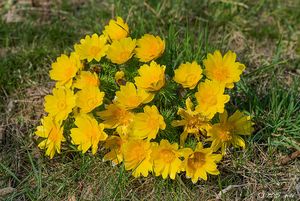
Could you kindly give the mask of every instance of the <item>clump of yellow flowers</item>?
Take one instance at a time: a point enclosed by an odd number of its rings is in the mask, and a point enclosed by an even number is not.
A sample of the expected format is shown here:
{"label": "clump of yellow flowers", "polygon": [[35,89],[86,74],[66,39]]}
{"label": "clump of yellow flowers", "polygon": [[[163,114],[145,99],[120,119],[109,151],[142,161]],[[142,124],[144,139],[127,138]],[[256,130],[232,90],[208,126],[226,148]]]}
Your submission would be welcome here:
{"label": "clump of yellow flowers", "polygon": [[[41,119],[41,125],[37,127],[35,134],[40,137],[38,147],[46,150],[46,155],[53,159],[55,154],[68,149],[75,151],[97,153],[101,150],[104,161],[110,161],[115,165],[123,163],[126,170],[131,170],[134,177],[147,176],[151,173],[164,179],[168,178],[175,179],[177,174],[184,174],[195,183],[200,179],[207,180],[208,175],[219,175],[218,164],[231,146],[245,148],[245,142],[242,135],[250,135],[253,131],[253,125],[251,117],[238,110],[229,115],[225,108],[230,99],[228,93],[240,79],[240,76],[245,69],[244,65],[236,61],[236,53],[229,51],[223,55],[217,49],[213,54],[209,53],[203,61],[185,61],[177,67],[158,63],[165,50],[165,40],[158,36],[150,34],[146,34],[139,39],[131,39],[128,24],[120,17],[111,20],[105,27],[101,35],[95,33],[84,37],[79,43],[74,45],[74,51],[68,55],[63,54],[55,60],[49,73],[51,79],[57,82],[51,94],[46,96],[44,105],[47,115]],[[180,90],[184,90],[186,95],[181,96],[167,105],[161,103],[161,98],[167,98],[162,90],[169,90],[178,89],[168,92],[175,94]],[[168,89],[168,85],[176,86]]]}

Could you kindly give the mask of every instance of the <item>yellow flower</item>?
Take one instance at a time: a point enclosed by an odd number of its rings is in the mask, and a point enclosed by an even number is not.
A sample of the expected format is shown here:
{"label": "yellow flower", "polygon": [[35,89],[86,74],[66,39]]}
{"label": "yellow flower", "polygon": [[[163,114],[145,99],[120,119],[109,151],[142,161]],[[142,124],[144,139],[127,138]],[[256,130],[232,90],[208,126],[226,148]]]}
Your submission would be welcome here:
{"label": "yellow flower", "polygon": [[211,137],[207,141],[213,141],[211,146],[216,152],[220,147],[223,155],[224,154],[226,153],[226,148],[232,145],[235,147],[240,147],[245,148],[245,142],[241,136],[238,135],[251,135],[252,131],[254,130],[252,126],[253,124],[250,117],[245,115],[241,112],[237,110],[233,115],[228,118],[228,115],[226,110],[225,109],[224,113],[219,115],[219,117],[220,123],[217,123],[212,126],[208,131],[208,136]]}
{"label": "yellow flower", "polygon": [[201,114],[210,118],[212,118],[217,112],[222,113],[223,113],[224,109],[224,105],[229,101],[230,97],[229,95],[224,95],[224,86],[219,83],[215,81],[206,80],[205,82],[199,83],[198,88],[198,92],[195,93],[195,96],[198,102],[198,106],[196,108],[197,111],[201,113]]}
{"label": "yellow flower", "polygon": [[185,88],[187,88],[194,89],[198,82],[202,77],[202,71],[201,66],[196,63],[195,61],[191,63],[187,62],[180,65],[178,69],[174,70],[175,75],[173,79],[174,79],[174,81],[180,84]]}
{"label": "yellow flower", "polygon": [[107,43],[107,38],[103,35],[98,36],[97,34],[93,34],[91,38],[89,35],[86,35],[85,39],[81,39],[80,42],[82,44],[75,44],[74,47],[75,51],[79,56],[81,60],[86,59],[87,59],[89,63],[91,61],[94,59],[99,62],[101,58],[105,56],[106,52],[108,49],[109,45],[105,44]]}
{"label": "yellow flower", "polygon": [[115,104],[111,104],[107,106],[105,111],[102,111],[97,113],[103,121],[103,124],[108,128],[114,128],[118,127],[118,130],[122,133],[127,133],[126,131],[128,127],[132,121],[134,116],[134,114],[128,111],[120,105]]}
{"label": "yellow flower", "polygon": [[129,33],[129,29],[128,26],[121,17],[117,17],[117,20],[110,20],[108,25],[106,27],[105,25],[105,30],[102,32],[112,40],[119,40],[125,38],[126,38]]}
{"label": "yellow flower", "polygon": [[99,80],[98,76],[94,71],[94,73],[87,71],[81,71],[73,85],[76,88],[81,89],[93,86],[98,87],[100,83]]}
{"label": "yellow flower", "polygon": [[68,115],[76,105],[76,97],[70,89],[62,88],[54,88],[53,91],[53,95],[49,95],[45,96],[45,102],[44,107],[45,105],[45,111],[49,113],[49,116],[54,116],[56,121],[60,121],[65,120],[68,116]]}
{"label": "yellow flower", "polygon": [[135,79],[135,83],[137,87],[143,89],[147,91],[157,91],[163,87],[165,83],[165,73],[164,75],[165,70],[165,66],[163,65],[161,66],[154,61],[153,61],[149,64],[151,65],[144,64],[143,67],[142,65],[138,71],[140,76],[133,78]]}
{"label": "yellow flower", "polygon": [[117,91],[116,93],[116,97],[115,99],[116,103],[120,105],[126,109],[133,109],[137,107],[141,104],[150,102],[154,97],[154,94],[148,93],[141,89],[137,90],[134,84],[130,82],[127,82],[125,86],[120,86],[120,91]]}
{"label": "yellow flower", "polygon": [[199,142],[196,147],[195,151],[186,151],[185,156],[184,163],[184,167],[186,172],[186,176],[187,178],[191,178],[193,183],[196,183],[199,179],[200,178],[204,180],[207,180],[207,174],[217,175],[221,172],[218,171],[216,163],[220,161],[223,157],[219,154],[213,154],[213,150],[210,148],[203,148],[203,146],[201,142]]}
{"label": "yellow flower", "polygon": [[94,154],[97,152],[98,146],[99,141],[105,141],[107,137],[107,135],[104,131],[104,124],[100,123],[99,125],[95,118],[87,114],[82,114],[77,116],[75,120],[75,124],[78,128],[73,128],[72,127],[70,136],[71,136],[73,144],[78,145],[78,150],[83,152],[84,154],[91,146],[92,148],[92,154]]}
{"label": "yellow flower", "polygon": [[126,62],[133,56],[133,52],[136,46],[136,39],[133,39],[133,40],[130,37],[126,38],[125,38],[115,41],[114,40],[108,49],[107,54],[107,58],[111,60],[112,63],[121,64],[125,63]]}
{"label": "yellow flower", "polygon": [[76,95],[77,97],[76,101],[76,105],[80,108],[81,108],[81,112],[86,113],[90,112],[95,108],[101,105],[102,105],[103,102],[104,92],[100,92],[100,90],[98,87],[92,86],[91,87],[83,88],[82,90],[78,91]]}
{"label": "yellow flower", "polygon": [[171,125],[175,127],[180,126],[184,126],[184,130],[182,134],[180,136],[180,145],[183,146],[188,134],[192,134],[196,137],[199,142],[200,138],[200,134],[206,134],[206,130],[212,126],[209,122],[210,118],[206,117],[194,110],[193,111],[194,107],[192,102],[189,97],[186,100],[186,110],[179,108],[177,114],[181,116],[183,120],[174,120]]}
{"label": "yellow flower", "polygon": [[72,85],[72,81],[76,74],[78,70],[82,68],[82,64],[79,59],[78,55],[74,54],[76,53],[71,53],[70,57],[67,57],[69,56],[63,54],[59,57],[58,57],[56,62],[52,63],[52,68],[49,73],[50,73],[50,78],[56,81],[57,81],[56,86],[56,87],[65,86],[68,88]]}
{"label": "yellow flower", "polygon": [[126,170],[133,170],[132,175],[135,177],[143,176],[147,178],[149,171],[152,171],[151,150],[151,143],[147,141],[141,140],[130,140],[125,143],[124,143],[122,148],[124,164]]}
{"label": "yellow flower", "polygon": [[110,150],[111,151],[104,155],[103,160],[105,161],[110,160],[115,165],[119,164],[123,161],[123,157],[122,148],[123,144],[127,141],[126,140],[121,138],[122,137],[116,136],[110,136],[106,139],[105,144],[105,148],[110,149]]}
{"label": "yellow flower", "polygon": [[129,137],[141,139],[147,138],[148,140],[153,139],[155,139],[157,134],[159,130],[160,129],[164,130],[166,126],[163,116],[161,115],[160,114],[156,106],[155,105],[151,106],[146,106],[144,107],[144,111],[143,113],[139,113],[135,115],[132,126],[132,130],[133,131],[129,132]]}
{"label": "yellow flower", "polygon": [[137,44],[137,48],[135,49],[136,57],[142,62],[148,62],[157,58],[161,56],[163,53],[165,49],[165,41],[163,40],[158,36],[156,36],[156,37],[150,34],[146,34],[140,39],[138,39]]}
{"label": "yellow flower", "polygon": [[156,176],[158,176],[162,175],[162,178],[165,179],[169,176],[170,178],[174,180],[177,173],[181,172],[182,162],[180,159],[181,155],[178,149],[178,145],[177,143],[171,144],[166,140],[161,140],[159,146],[155,146],[153,147],[151,157],[153,161],[153,168]]}
{"label": "yellow flower", "polygon": [[245,65],[238,62],[236,62],[236,54],[230,51],[228,51],[222,58],[222,55],[218,49],[217,51],[216,51],[212,54],[208,54],[207,59],[203,61],[203,62],[205,66],[205,71],[204,71],[206,75],[209,79],[217,81],[225,85],[226,88],[233,88],[234,86],[234,82],[238,82],[240,80],[240,76],[244,70],[245,69]]}
{"label": "yellow flower", "polygon": [[124,79],[124,74],[125,76],[124,71],[117,71],[115,74],[115,81],[118,82],[120,80]]}
{"label": "yellow flower", "polygon": [[123,76],[125,76],[124,71],[117,71],[115,74],[115,82],[119,85],[125,85],[126,83],[125,77]]}
{"label": "yellow flower", "polygon": [[45,155],[49,156],[51,160],[52,159],[55,153],[55,152],[60,153],[61,146],[61,142],[62,142],[66,141],[63,135],[63,128],[53,117],[49,116],[46,117],[45,117],[41,120],[42,124],[42,125],[37,127],[37,131],[35,133],[38,137],[47,138],[38,144],[39,148],[43,149],[47,149]]}

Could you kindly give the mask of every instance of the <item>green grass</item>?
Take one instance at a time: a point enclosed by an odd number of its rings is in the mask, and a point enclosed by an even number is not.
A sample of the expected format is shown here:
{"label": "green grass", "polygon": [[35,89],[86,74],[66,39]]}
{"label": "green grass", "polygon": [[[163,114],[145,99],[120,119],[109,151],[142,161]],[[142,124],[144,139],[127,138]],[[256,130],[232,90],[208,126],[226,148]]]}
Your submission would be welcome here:
{"label": "green grass", "polygon": [[[18,14],[21,18],[21,22],[7,22],[3,18],[0,22],[0,169],[0,189],[11,186],[17,190],[0,198],[4,200],[70,200],[74,198],[81,200],[214,200],[220,191],[231,185],[240,185],[223,194],[221,198],[225,200],[242,199],[257,199],[258,192],[279,193],[282,199],[284,195],[296,195],[295,185],[299,183],[300,167],[299,158],[283,166],[278,165],[278,161],[284,156],[300,149],[300,39],[300,4],[295,1],[276,0],[272,1],[263,0],[257,1],[244,0],[240,1],[191,1],[167,0],[163,1],[153,0],[144,2],[135,0],[125,1],[108,1],[92,0],[82,4],[62,1],[51,6],[53,13],[49,16],[44,16],[42,12],[28,4],[11,4],[6,0],[0,13],[3,17],[9,10],[23,8]],[[63,153],[50,160],[43,156],[43,152],[37,148],[37,140],[33,133],[43,113],[43,96],[50,92],[53,85],[48,76],[51,62],[62,53],[69,53],[77,41],[86,34],[98,33],[113,15],[119,15],[126,19],[130,27],[132,37],[137,38],[148,32],[164,36],[166,41],[166,50],[159,62],[167,66],[167,74],[172,75],[172,70],[182,62],[196,60],[200,63],[207,53],[219,49],[224,52],[230,49],[238,53],[238,60],[248,66],[245,73],[235,89],[231,91],[231,100],[228,106],[229,111],[239,108],[247,111],[254,117],[255,131],[251,137],[247,138],[247,150],[232,149],[219,165],[221,176],[210,176],[207,182],[201,181],[195,185],[182,174],[173,181],[151,176],[147,178],[134,179],[122,166],[113,167],[101,160],[103,149],[95,157],[74,152],[71,147],[63,147]],[[178,102],[178,98],[168,90],[162,90],[156,97],[156,103],[165,106],[171,106],[173,101]],[[103,87],[111,86],[113,71],[106,71],[102,81]],[[174,119],[175,109],[161,111],[168,123]],[[173,131],[167,129],[160,135],[165,135],[172,141],[176,140],[172,135]],[[171,89],[176,91],[176,86],[169,85]],[[110,67],[103,65],[104,70]],[[110,94],[115,90],[111,88]]]}

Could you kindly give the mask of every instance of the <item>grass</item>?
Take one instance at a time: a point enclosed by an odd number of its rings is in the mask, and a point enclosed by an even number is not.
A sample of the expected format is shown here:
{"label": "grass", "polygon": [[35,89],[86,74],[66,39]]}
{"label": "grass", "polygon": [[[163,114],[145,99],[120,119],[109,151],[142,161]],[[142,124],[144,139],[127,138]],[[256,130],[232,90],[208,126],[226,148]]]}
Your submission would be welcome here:
{"label": "grass", "polygon": [[[228,191],[221,193],[221,199],[227,200],[258,199],[262,191],[272,199],[281,199],[285,196],[291,200],[295,200],[297,195],[295,187],[299,183],[300,167],[299,159],[295,159],[284,165],[278,164],[282,157],[300,149],[300,60],[299,56],[300,52],[300,4],[293,0],[255,1],[246,0],[240,1],[205,1],[153,0],[144,2],[135,0],[125,1],[111,0],[103,1],[97,0],[84,2],[79,1],[56,1],[50,5],[51,13],[41,12],[41,6],[32,6],[28,1],[4,1],[2,5],[0,27],[0,173],[0,190],[11,185],[15,190],[5,195],[0,195],[0,200],[161,200],[215,200],[220,191],[228,187]],[[35,127],[43,113],[43,96],[49,93],[53,85],[48,76],[51,62],[62,53],[71,51],[73,44],[86,34],[100,31],[112,16],[119,15],[126,19],[132,31],[131,36],[137,38],[148,32],[165,36],[167,48],[164,56],[158,61],[172,69],[183,61],[202,60],[208,52],[219,49],[224,52],[230,49],[237,52],[239,61],[244,62],[248,69],[231,95],[230,109],[242,108],[254,116],[255,132],[247,141],[247,147],[245,151],[234,149],[224,158],[219,167],[222,175],[209,177],[208,182],[200,182],[195,185],[183,175],[178,176],[175,181],[152,177],[135,179],[121,166],[114,167],[101,161],[101,156],[94,157],[65,150],[62,154],[49,161],[38,148],[36,140],[33,134]],[[157,103],[167,105],[178,97],[163,90],[157,97]],[[162,111],[167,120],[171,122],[174,111]],[[166,130],[164,134],[171,137],[172,131]],[[108,74],[103,84],[111,81]],[[10,19],[6,15],[12,13]]]}

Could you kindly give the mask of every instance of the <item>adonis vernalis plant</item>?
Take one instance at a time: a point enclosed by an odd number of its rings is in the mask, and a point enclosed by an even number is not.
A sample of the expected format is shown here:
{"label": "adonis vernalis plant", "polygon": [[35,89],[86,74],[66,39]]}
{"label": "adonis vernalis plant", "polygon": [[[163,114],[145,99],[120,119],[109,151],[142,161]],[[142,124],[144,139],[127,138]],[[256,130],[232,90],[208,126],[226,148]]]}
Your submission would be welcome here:
{"label": "adonis vernalis plant", "polygon": [[[94,156],[101,148],[104,161],[110,161],[115,165],[123,163],[126,170],[132,171],[134,177],[153,175],[173,179],[179,174],[184,174],[195,183],[200,179],[207,180],[207,176],[220,174],[217,165],[228,150],[230,146],[237,148],[245,148],[245,141],[242,136],[249,135],[253,132],[251,117],[237,110],[230,116],[224,106],[231,100],[227,90],[232,90],[245,69],[244,65],[236,61],[236,54],[229,50],[223,57],[219,50],[208,54],[204,61],[187,61],[179,65],[175,70],[167,64],[161,64],[156,60],[161,57],[165,50],[165,41],[161,37],[150,34],[146,34],[139,39],[131,39],[128,24],[120,17],[111,20],[101,34],[86,35],[79,43],[74,45],[74,50],[69,56],[64,54],[56,59],[49,73],[51,79],[57,82],[51,94],[46,96],[44,105],[47,116],[43,117],[35,133],[40,139],[39,148],[46,150],[46,155],[53,159],[55,154],[68,149],[72,149],[82,153],[91,152]],[[158,97],[162,89],[174,94],[178,91],[168,85],[175,85],[178,89],[187,91],[186,96],[174,101],[167,106],[160,104]],[[173,119],[166,121],[164,111],[173,110]],[[94,66],[103,64],[110,67],[94,71]],[[172,138],[164,134],[165,129],[174,131]],[[197,141],[197,143],[186,143],[187,139]],[[110,85],[104,84],[110,75]],[[130,60],[137,60],[129,64]],[[166,72],[172,72],[169,76]],[[67,146],[71,144],[76,146]]]}

